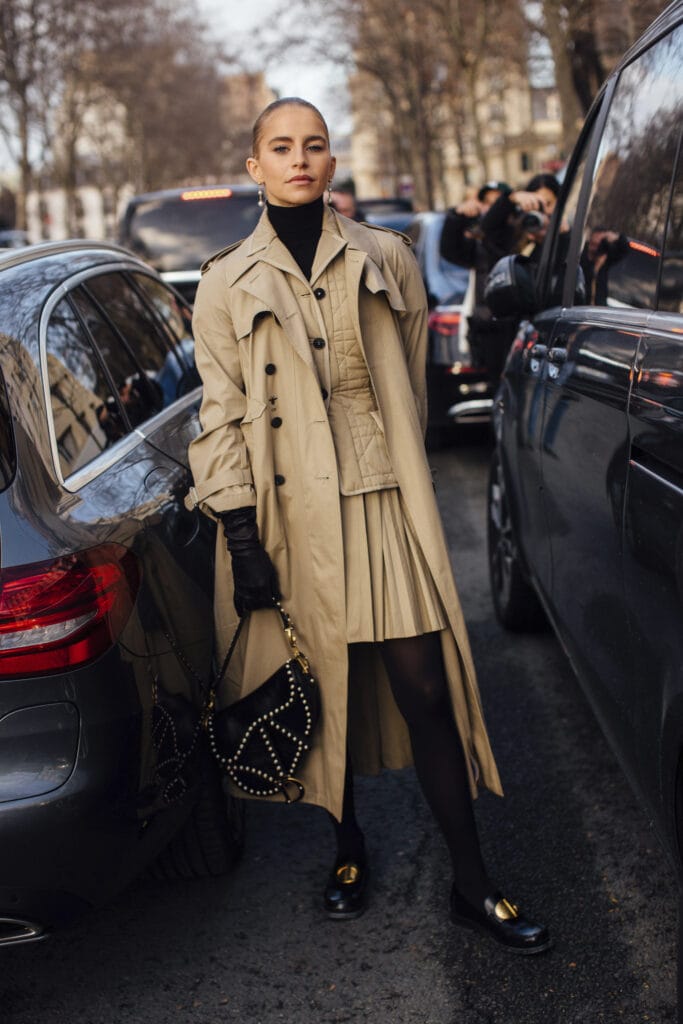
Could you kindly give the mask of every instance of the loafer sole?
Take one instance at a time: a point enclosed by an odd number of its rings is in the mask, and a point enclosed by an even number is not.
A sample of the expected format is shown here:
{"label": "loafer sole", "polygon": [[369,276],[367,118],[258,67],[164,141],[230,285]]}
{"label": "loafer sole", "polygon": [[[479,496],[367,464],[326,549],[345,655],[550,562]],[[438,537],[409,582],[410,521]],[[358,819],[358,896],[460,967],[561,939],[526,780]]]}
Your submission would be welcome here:
{"label": "loafer sole", "polygon": [[493,931],[482,924],[464,917],[460,917],[451,911],[451,919],[456,925],[470,929],[492,940],[498,946],[510,952],[521,955],[533,955],[547,951],[554,945],[554,940],[551,936],[544,942],[528,946],[521,946],[507,943],[497,937]]}

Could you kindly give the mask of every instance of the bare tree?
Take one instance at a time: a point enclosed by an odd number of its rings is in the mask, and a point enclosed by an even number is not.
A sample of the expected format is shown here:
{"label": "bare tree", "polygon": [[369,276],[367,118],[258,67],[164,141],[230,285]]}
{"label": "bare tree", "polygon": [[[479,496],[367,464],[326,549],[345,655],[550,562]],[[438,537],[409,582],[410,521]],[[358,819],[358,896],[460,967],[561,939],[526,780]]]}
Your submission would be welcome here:
{"label": "bare tree", "polygon": [[49,58],[50,46],[49,30],[50,18],[50,0],[3,0],[0,10],[0,96],[4,113],[0,121],[0,127],[9,149],[19,168],[21,185],[17,210],[17,223],[20,228],[26,228],[25,198],[31,184],[33,165],[32,147],[39,136],[44,113],[40,103],[41,86],[49,72],[50,62]]}

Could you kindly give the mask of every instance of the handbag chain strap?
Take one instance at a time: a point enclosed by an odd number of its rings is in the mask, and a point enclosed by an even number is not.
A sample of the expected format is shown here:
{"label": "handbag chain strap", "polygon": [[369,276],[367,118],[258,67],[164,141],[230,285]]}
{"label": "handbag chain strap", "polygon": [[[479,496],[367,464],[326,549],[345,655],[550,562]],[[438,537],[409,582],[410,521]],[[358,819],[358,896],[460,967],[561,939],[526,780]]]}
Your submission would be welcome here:
{"label": "handbag chain strap", "polygon": [[[163,629],[163,633],[177,657],[191,676],[200,686],[202,693],[206,694],[206,702],[202,712],[201,721],[205,727],[215,708],[215,699],[216,693],[224,677],[236,646],[247,616],[242,616],[239,621],[220,669],[208,688],[205,681],[187,659],[183,651],[171,636]],[[283,628],[292,652],[292,657],[296,659],[305,673],[310,674],[309,662],[299,647],[293,622],[281,604],[278,600],[274,605],[280,616]]]}

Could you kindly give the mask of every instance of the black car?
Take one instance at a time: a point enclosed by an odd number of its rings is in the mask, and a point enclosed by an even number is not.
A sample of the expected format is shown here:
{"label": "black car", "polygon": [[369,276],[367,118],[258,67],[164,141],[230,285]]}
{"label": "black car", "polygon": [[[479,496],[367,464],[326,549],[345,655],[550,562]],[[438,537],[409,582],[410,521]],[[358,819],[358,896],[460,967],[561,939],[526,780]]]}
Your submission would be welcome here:
{"label": "black car", "polygon": [[489,553],[493,598],[500,622],[515,629],[536,625],[545,614],[552,624],[630,780],[650,810],[678,871],[683,867],[683,310],[683,3],[677,1],[662,14],[611,75],[593,107],[572,158],[545,245],[537,279],[530,282],[528,265],[516,256],[494,270],[489,300],[502,312],[526,313],[510,352],[494,408],[495,446],[489,495]]}
{"label": "black car", "polygon": [[413,241],[415,254],[423,276],[429,305],[429,345],[427,367],[427,379],[429,406],[429,441],[435,445],[448,438],[453,426],[458,424],[489,422],[496,383],[485,367],[476,364],[467,341],[467,326],[464,305],[470,279],[470,271],[443,258],[440,253],[440,240],[445,216],[444,212],[428,211],[415,214],[406,232]]}
{"label": "black car", "polygon": [[185,507],[183,499],[190,483],[186,447],[199,430],[197,414],[201,391],[193,362],[189,307],[150,268],[119,248],[82,241],[31,246],[0,255],[0,945],[37,939],[54,926],[107,899],[153,860],[158,873],[188,877],[225,871],[241,850],[241,812],[225,797],[215,763],[208,759],[198,716],[212,668],[212,574],[215,531],[206,517]]}
{"label": "black car", "polygon": [[413,203],[410,197],[383,197],[358,200],[359,210],[363,220],[369,223],[390,228],[397,231],[406,232],[413,218]]}
{"label": "black car", "polygon": [[119,243],[156,268],[166,282],[172,284],[189,303],[193,302],[203,262],[220,249],[244,238],[254,229],[262,211],[257,204],[258,189],[252,185],[219,185],[206,187],[168,189],[134,196],[128,202],[119,227]]}

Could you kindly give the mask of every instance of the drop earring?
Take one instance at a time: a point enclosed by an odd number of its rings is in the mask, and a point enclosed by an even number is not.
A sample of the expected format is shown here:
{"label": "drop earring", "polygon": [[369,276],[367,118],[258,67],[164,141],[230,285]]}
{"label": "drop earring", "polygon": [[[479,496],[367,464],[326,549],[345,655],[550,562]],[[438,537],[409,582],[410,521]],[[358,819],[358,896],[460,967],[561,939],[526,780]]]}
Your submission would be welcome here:
{"label": "drop earring", "polygon": [[329,205],[331,202],[331,189],[332,181],[331,178],[328,182],[327,191],[327,201]]}
{"label": "drop earring", "polygon": [[259,183],[258,187],[258,191],[257,204],[259,208],[263,208],[265,205],[265,197],[263,183]]}

